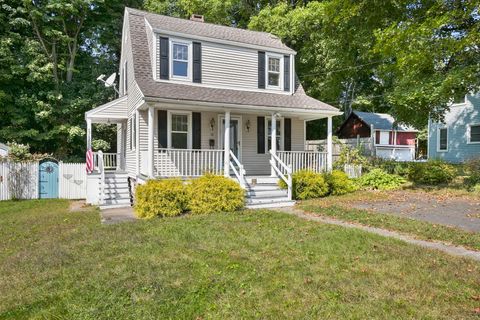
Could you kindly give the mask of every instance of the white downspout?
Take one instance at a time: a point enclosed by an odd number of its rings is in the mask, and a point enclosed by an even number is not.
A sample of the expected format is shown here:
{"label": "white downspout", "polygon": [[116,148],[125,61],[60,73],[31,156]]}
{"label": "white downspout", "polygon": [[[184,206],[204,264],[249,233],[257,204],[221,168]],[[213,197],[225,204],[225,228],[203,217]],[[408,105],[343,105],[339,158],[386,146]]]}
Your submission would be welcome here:
{"label": "white downspout", "polygon": [[[276,124],[276,114],[274,113],[272,113],[271,120],[271,149],[272,153],[271,160],[273,164],[275,161],[274,155],[276,156],[277,149],[276,142],[276,129],[277,131]],[[276,173],[272,166],[271,171],[271,176],[274,177],[276,176]],[[267,129],[268,131],[268,127],[267,125]]]}
{"label": "white downspout", "polygon": [[150,178],[154,178],[154,125],[155,111],[154,107],[150,106],[148,109],[148,175]]}
{"label": "white downspout", "polygon": [[327,119],[327,170],[330,171],[333,169],[333,141],[332,130],[333,132],[332,118],[330,115]]}
{"label": "white downspout", "polygon": [[230,173],[230,111],[226,111],[225,114],[224,135],[224,175],[225,177],[229,177]]}

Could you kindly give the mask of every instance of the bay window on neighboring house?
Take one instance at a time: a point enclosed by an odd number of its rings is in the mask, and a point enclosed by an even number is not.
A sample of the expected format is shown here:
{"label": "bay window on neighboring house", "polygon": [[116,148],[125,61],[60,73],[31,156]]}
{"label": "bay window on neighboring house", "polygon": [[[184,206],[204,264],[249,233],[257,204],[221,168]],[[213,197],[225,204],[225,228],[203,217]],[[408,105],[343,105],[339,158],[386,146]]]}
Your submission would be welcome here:
{"label": "bay window on neighboring house", "polygon": [[471,143],[480,143],[480,124],[471,124],[473,125],[469,125],[468,134],[468,142]]}
{"label": "bay window on neighboring house", "polygon": [[437,151],[448,151],[448,128],[439,128],[437,134]]}
{"label": "bay window on neighboring house", "polygon": [[[282,122],[279,118],[279,120],[276,120],[276,139],[275,137],[277,151],[278,150],[283,150],[283,142],[282,144],[283,130]],[[266,119],[267,123],[266,139],[267,141],[267,150],[270,150],[272,146],[272,134],[271,136],[272,130],[272,120],[270,119]]]}
{"label": "bay window on neighboring house", "polygon": [[174,78],[187,80],[191,78],[190,65],[190,43],[177,41],[171,41],[171,51],[172,49],[171,55],[172,59],[171,60],[171,77]]}
{"label": "bay window on neighboring house", "polygon": [[170,148],[179,149],[191,149],[191,114],[183,112],[171,112],[169,119],[169,129],[168,144]]}

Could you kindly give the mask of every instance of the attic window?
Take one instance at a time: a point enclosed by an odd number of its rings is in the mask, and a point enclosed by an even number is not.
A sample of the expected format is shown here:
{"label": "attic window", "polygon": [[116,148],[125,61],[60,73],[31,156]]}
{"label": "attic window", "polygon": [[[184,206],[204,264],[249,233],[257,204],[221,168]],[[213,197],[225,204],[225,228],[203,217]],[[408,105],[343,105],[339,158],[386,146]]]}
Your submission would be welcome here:
{"label": "attic window", "polygon": [[172,77],[175,77],[189,79],[189,63],[190,65],[189,56],[189,44],[187,43],[176,42],[172,42]]}
{"label": "attic window", "polygon": [[268,85],[270,86],[279,87],[280,85],[280,58],[270,57],[268,59]]}

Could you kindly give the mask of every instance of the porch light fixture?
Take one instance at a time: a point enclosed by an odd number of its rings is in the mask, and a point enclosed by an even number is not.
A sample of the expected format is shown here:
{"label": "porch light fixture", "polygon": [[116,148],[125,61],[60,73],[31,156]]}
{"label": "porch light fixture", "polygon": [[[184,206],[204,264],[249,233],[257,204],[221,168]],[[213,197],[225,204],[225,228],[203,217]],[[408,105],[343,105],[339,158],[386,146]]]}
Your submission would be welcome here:
{"label": "porch light fixture", "polygon": [[214,131],[215,121],[213,117],[212,117],[210,121],[210,127],[212,132]]}
{"label": "porch light fixture", "polygon": [[250,121],[250,119],[248,119],[246,123],[246,129],[248,133],[250,130],[250,124],[251,126]]}

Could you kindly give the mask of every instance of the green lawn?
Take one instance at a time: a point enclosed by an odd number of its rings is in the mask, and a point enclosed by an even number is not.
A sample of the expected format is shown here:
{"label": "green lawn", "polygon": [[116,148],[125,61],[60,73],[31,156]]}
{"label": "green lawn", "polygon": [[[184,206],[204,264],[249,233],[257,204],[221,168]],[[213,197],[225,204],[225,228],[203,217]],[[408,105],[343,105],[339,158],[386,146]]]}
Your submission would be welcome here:
{"label": "green lawn", "polygon": [[114,225],[100,225],[98,211],[68,213],[66,201],[0,202],[0,319],[51,319],[203,319],[252,318],[277,319],[281,318],[308,319],[332,318],[373,319],[479,319],[474,310],[480,306],[480,264],[359,231],[302,220],[290,215],[267,211],[247,211],[230,215],[188,216]]}
{"label": "green lawn", "polygon": [[382,228],[412,235],[420,239],[441,241],[455,245],[462,246],[475,250],[480,251],[480,233],[469,232],[458,228],[402,217],[352,208],[349,206],[353,201],[368,200],[379,200],[387,198],[385,193],[362,191],[357,193],[338,196],[333,196],[326,198],[305,201],[301,203],[300,207],[307,212],[339,219],[345,221],[359,223],[363,225]]}

